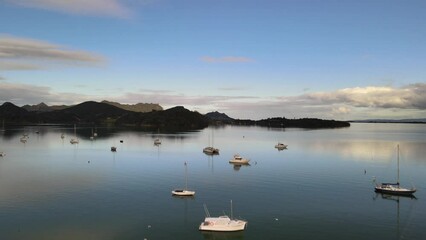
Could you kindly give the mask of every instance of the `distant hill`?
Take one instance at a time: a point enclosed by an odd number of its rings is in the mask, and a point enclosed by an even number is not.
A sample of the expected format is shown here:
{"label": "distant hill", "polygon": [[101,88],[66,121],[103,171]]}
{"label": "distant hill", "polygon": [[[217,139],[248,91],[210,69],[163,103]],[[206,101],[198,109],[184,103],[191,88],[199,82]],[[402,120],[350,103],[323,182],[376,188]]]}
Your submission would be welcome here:
{"label": "distant hill", "polygon": [[213,112],[210,112],[204,115],[211,121],[209,122],[220,123],[232,123],[233,120],[235,120],[224,113],[221,113],[217,111]]}
{"label": "distant hill", "polygon": [[49,106],[42,102],[40,104],[34,105],[23,105],[25,106],[21,107],[30,112],[48,112],[54,110],[49,107]]}
{"label": "distant hill", "polygon": [[104,103],[109,104],[114,106],[128,111],[139,112],[143,112],[160,111],[164,109],[158,104],[151,103],[147,103],[127,104],[121,104],[116,102],[112,102],[105,100],[104,100],[100,103]]}
{"label": "distant hill", "polygon": [[17,106],[12,103],[8,102],[4,102],[0,107],[0,118],[6,122],[22,122],[27,123],[36,121],[36,115],[32,113],[31,113],[24,109]]}
{"label": "distant hill", "polygon": [[[100,103],[103,103],[111,105],[128,111],[139,112],[143,112],[160,111],[164,109],[158,104],[150,103],[125,104],[122,104],[117,102],[113,102],[105,100],[104,100]],[[48,112],[56,110],[61,110],[75,106],[75,105],[68,106],[66,105],[57,105],[49,106],[41,101],[41,103],[34,105],[23,105],[25,106],[21,107],[30,112]]]}
{"label": "distant hill", "polygon": [[162,128],[173,129],[200,129],[204,128],[208,126],[208,119],[203,115],[197,112],[191,111],[181,106],[177,106],[166,110],[143,113],[130,112],[117,120],[116,124],[119,125],[137,126],[144,127]]}
{"label": "distant hill", "polygon": [[28,111],[11,103],[7,102],[0,106],[0,119],[4,119],[6,123],[13,124],[67,124],[80,123],[113,124],[117,126],[136,126],[143,127],[164,128],[179,131],[201,129],[208,126],[208,118],[197,112],[191,111],[180,106],[161,111],[139,112],[130,111],[105,103],[101,103],[92,101],[88,101],[64,109],[56,110],[47,110],[43,104],[38,107],[32,107],[33,111]]}

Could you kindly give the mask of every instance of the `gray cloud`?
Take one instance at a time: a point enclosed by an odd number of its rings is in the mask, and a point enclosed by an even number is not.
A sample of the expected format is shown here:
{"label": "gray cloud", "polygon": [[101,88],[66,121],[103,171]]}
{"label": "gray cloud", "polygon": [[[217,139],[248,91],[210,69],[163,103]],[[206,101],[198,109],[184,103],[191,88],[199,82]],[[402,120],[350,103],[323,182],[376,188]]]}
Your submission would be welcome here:
{"label": "gray cloud", "polygon": [[93,65],[102,63],[106,60],[102,56],[84,51],[72,50],[66,49],[65,47],[47,42],[32,39],[22,38],[6,35],[0,35],[0,71],[8,71],[35,70],[48,68],[51,65],[82,65],[87,66],[88,64]]}
{"label": "gray cloud", "polygon": [[5,0],[9,3],[25,7],[36,8],[75,14],[85,15],[108,16],[123,18],[126,18],[132,15],[131,9],[124,4],[122,0]]}
{"label": "gray cloud", "polygon": [[2,35],[0,38],[0,59],[39,59],[60,61],[69,62],[75,62],[94,63],[98,63],[104,61],[104,58],[98,55],[91,53],[83,51],[70,50],[66,49],[62,46],[42,41],[32,39],[13,37],[15,36]]}

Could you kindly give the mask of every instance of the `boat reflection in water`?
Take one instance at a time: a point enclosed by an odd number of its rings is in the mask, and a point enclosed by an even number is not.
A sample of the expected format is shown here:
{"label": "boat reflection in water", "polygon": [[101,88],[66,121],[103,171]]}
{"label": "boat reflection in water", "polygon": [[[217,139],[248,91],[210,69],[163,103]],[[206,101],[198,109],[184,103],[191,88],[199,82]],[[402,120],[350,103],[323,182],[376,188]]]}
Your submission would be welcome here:
{"label": "boat reflection in water", "polygon": [[[398,195],[382,193],[377,193],[377,191],[375,197],[373,197],[373,200],[376,200],[379,195],[380,195],[382,199],[388,200],[391,201],[395,201],[397,204],[396,228],[396,232],[397,238],[395,239],[403,239],[404,237],[405,236],[401,236],[400,227],[400,202],[404,200],[410,201],[412,199],[417,200],[417,198],[413,195]],[[411,214],[410,212],[407,214]]]}
{"label": "boat reflection in water", "polygon": [[202,231],[203,238],[207,240],[233,240],[244,239],[244,233],[243,231],[233,232],[212,232]]}

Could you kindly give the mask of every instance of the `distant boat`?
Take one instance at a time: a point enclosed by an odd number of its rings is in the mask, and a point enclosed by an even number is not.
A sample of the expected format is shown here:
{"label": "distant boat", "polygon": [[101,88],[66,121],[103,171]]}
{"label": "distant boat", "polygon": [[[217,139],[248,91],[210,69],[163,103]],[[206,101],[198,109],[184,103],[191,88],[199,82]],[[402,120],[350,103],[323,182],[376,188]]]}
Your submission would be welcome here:
{"label": "distant boat", "polygon": [[74,123],[74,139],[73,137],[70,141],[71,144],[78,144],[79,142],[79,141],[76,135],[76,126]]}
{"label": "distant boat", "polygon": [[161,143],[161,141],[158,136],[159,134],[159,128],[158,130],[157,137],[154,141],[154,145],[160,145]]}
{"label": "distant boat", "polygon": [[278,142],[279,143],[275,145],[275,149],[276,148],[279,150],[287,149],[288,145]]}
{"label": "distant boat", "polygon": [[195,195],[195,191],[193,191],[187,190],[187,164],[186,162],[184,163],[185,167],[185,188],[183,189],[176,189],[172,191],[172,195],[181,196],[193,196]]}
{"label": "distant boat", "polygon": [[64,139],[65,137],[64,133],[61,134],[61,139]]}
{"label": "distant boat", "polygon": [[233,159],[230,160],[229,163],[236,164],[249,164],[249,161],[251,160],[242,157],[238,154],[235,154],[233,158]]}
{"label": "distant boat", "polygon": [[206,206],[204,204],[204,208],[206,215],[205,219],[200,225],[198,230],[205,231],[229,232],[239,231],[243,231],[245,228],[248,222],[243,220],[233,218],[232,207],[232,199],[231,201],[231,217],[225,215],[217,217],[211,217]]}
{"label": "distant boat", "polygon": [[26,143],[28,139],[29,138],[27,134],[23,134],[23,135],[20,139],[20,140],[22,143]]}
{"label": "distant boat", "polygon": [[219,153],[219,149],[212,147],[205,147],[203,150],[204,153],[208,155],[218,155]]}
{"label": "distant boat", "polygon": [[3,118],[2,123],[2,129],[0,131],[3,132],[5,131],[5,122]]}
{"label": "distant boat", "polygon": [[113,146],[112,145],[111,150],[112,152],[116,152],[117,151],[117,147]]}
{"label": "distant boat", "polygon": [[[212,142],[212,146],[205,147],[203,150],[204,153],[208,155],[217,155],[219,154],[219,150],[220,149],[216,148],[213,147],[214,143],[213,145],[214,140],[213,136],[213,132],[212,131],[212,136],[211,140]],[[210,137],[209,139],[209,146],[210,144]]]}
{"label": "distant boat", "polygon": [[416,188],[413,187],[409,189],[408,188],[404,188],[400,186],[399,167],[399,144],[397,147],[397,182],[395,183],[386,183],[376,184],[375,188],[375,192],[388,194],[395,195],[404,195],[409,196],[416,192]]}
{"label": "distant boat", "polygon": [[0,157],[4,157],[6,154],[4,152],[0,152]]}
{"label": "distant boat", "polygon": [[97,132],[97,128],[95,126],[95,132],[93,133],[93,137],[97,137],[98,136]]}
{"label": "distant boat", "polygon": [[160,145],[161,144],[161,140],[158,138],[154,140],[154,145]]}

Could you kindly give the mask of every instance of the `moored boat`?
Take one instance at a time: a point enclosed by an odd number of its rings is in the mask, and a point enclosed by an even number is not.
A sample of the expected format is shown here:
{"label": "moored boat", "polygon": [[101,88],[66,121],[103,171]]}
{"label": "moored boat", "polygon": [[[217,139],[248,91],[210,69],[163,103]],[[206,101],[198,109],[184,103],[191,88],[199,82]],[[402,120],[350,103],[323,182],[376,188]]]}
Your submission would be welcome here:
{"label": "moored boat", "polygon": [[230,160],[229,163],[238,164],[249,164],[249,161],[251,160],[242,157],[238,154],[235,154],[233,158],[233,159]]}
{"label": "moored boat", "polygon": [[200,225],[198,230],[205,231],[228,232],[243,231],[245,228],[248,222],[244,220],[236,219],[233,218],[232,209],[232,199],[231,202],[231,217],[225,215],[217,217],[211,217],[206,206],[204,204],[204,208],[206,215],[204,220]]}
{"label": "moored boat", "polygon": [[375,192],[388,194],[395,195],[404,195],[408,196],[411,195],[416,192],[416,188],[412,187],[413,188],[405,188],[400,186],[399,166],[399,144],[397,147],[397,182],[395,183],[386,183],[376,184],[375,188]]}

